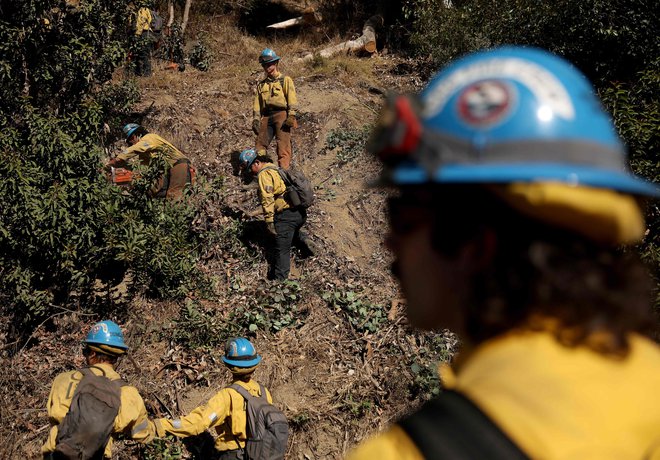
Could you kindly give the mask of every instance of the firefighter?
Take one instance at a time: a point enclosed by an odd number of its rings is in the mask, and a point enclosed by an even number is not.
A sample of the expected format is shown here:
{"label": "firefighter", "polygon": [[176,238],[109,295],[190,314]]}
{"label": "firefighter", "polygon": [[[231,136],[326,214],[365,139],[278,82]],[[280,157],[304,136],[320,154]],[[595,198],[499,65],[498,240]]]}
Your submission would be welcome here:
{"label": "firefighter", "polygon": [[[243,453],[248,435],[246,427],[247,420],[244,399],[235,389],[229,386],[220,390],[205,404],[196,408],[187,415],[173,420],[162,418],[155,421],[158,436],[161,437],[168,433],[178,437],[186,437],[199,435],[209,428],[214,428],[217,434],[215,441],[215,448],[220,456],[215,460],[234,460],[243,459]],[[238,385],[248,391],[251,395],[263,397],[264,392],[268,403],[272,403],[272,396],[268,390],[251,377],[263,358],[255,352],[253,344],[248,339],[240,337],[228,340],[222,361],[232,374],[232,385]]]}
{"label": "firefighter", "polygon": [[294,207],[285,199],[286,186],[280,174],[268,156],[259,155],[252,149],[245,149],[239,156],[240,168],[244,171],[248,171],[257,178],[260,200],[268,232],[275,239],[275,245],[270,257],[270,264],[267,279],[281,281],[288,279],[290,271],[290,252],[293,244],[299,246],[304,256],[313,256],[317,251],[315,246],[301,229],[307,218],[306,208]]}
{"label": "firefighter", "polygon": [[194,182],[195,171],[189,159],[179,150],[170,143],[157,134],[151,133],[141,126],[134,123],[129,123],[122,128],[129,147],[109,162],[105,167],[124,167],[133,159],[137,157],[142,165],[148,166],[153,159],[161,157],[165,162],[166,170],[151,190],[151,195],[155,197],[180,198],[185,187]]}
{"label": "firefighter", "polygon": [[[88,367],[95,375],[102,375],[113,381],[121,378],[115,369],[118,358],[126,353],[128,348],[124,341],[123,334],[119,326],[111,320],[105,320],[94,325],[90,330],[84,342],[83,354]],[[120,391],[121,406],[115,419],[111,437],[105,447],[103,458],[112,458],[112,448],[113,438],[120,435],[144,443],[150,442],[155,434],[154,424],[148,418],[144,402],[135,387],[128,385],[122,385]],[[59,427],[69,410],[74,393],[83,375],[80,370],[73,370],[58,375],[53,382],[47,405],[47,410],[51,426],[48,437],[41,450],[46,459],[54,458],[53,453],[56,448],[56,441]]]}
{"label": "firefighter", "polygon": [[266,155],[268,147],[274,136],[276,140],[276,150],[279,167],[289,170],[292,157],[292,149],[291,136],[293,131],[297,126],[296,114],[297,106],[297,98],[293,80],[279,72],[278,65],[281,58],[271,48],[265,48],[259,56],[259,62],[264,70],[265,78],[257,84],[253,107],[253,120],[252,129],[257,136],[256,149],[258,155]]}
{"label": "firefighter", "polygon": [[135,55],[135,75],[140,76],[152,76],[151,57],[151,52],[154,42],[154,36],[151,29],[152,15],[150,8],[145,4],[137,10],[134,24],[133,47]]}
{"label": "firefighter", "polygon": [[464,346],[451,367],[441,367],[440,375],[445,391],[420,410],[359,447],[347,458],[351,460],[374,459],[538,458],[551,459],[657,458],[660,453],[660,407],[658,403],[660,348],[652,338],[654,322],[648,276],[633,250],[621,247],[638,243],[644,236],[643,198],[660,196],[659,187],[627,172],[625,148],[589,82],[569,62],[542,50],[523,47],[503,47],[471,54],[445,67],[419,95],[391,97],[369,147],[385,166],[379,183],[397,189],[388,204],[390,226],[387,243],[394,256],[393,271],[407,300],[407,314],[412,325],[425,330],[451,329],[459,335]]}

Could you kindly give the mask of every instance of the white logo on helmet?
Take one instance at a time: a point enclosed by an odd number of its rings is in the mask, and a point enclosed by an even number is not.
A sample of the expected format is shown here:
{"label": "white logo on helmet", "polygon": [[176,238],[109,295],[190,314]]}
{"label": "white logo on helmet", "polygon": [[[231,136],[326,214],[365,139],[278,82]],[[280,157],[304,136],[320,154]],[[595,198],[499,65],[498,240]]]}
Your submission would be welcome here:
{"label": "white logo on helmet", "polygon": [[573,119],[575,115],[575,110],[569,95],[564,86],[552,73],[537,64],[518,58],[493,58],[457,69],[444,78],[441,82],[430,88],[425,100],[424,117],[429,118],[438,114],[445,106],[450,98],[459,90],[472,83],[497,79],[507,79],[517,81],[527,88],[535,97],[539,105],[548,107],[556,115],[567,120]]}
{"label": "white logo on helmet", "polygon": [[469,86],[462,91],[458,98],[457,105],[459,115],[466,123],[474,125],[492,125],[497,123],[504,119],[509,112],[514,103],[515,91],[510,85],[498,80],[488,80],[475,83]]}

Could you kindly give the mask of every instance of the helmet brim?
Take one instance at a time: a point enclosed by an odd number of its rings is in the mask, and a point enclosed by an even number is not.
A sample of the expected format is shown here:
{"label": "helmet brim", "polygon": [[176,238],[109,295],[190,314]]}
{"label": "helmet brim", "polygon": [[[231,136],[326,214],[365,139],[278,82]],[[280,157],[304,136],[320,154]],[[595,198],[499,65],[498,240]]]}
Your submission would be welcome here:
{"label": "helmet brim", "polygon": [[241,368],[249,368],[255,366],[261,362],[262,358],[259,354],[255,358],[247,360],[237,360],[228,358],[225,356],[222,357],[222,361],[229,366]]}
{"label": "helmet brim", "polygon": [[455,164],[442,166],[431,176],[427,171],[412,162],[410,165],[402,164],[384,174],[376,181],[368,185],[378,187],[387,187],[402,185],[420,185],[426,183],[468,184],[527,182],[557,182],[572,186],[584,186],[616,190],[620,192],[656,198],[660,197],[660,187],[656,184],[637,177],[629,173],[588,167],[578,167],[571,165],[545,163],[531,164],[511,164],[463,165]]}

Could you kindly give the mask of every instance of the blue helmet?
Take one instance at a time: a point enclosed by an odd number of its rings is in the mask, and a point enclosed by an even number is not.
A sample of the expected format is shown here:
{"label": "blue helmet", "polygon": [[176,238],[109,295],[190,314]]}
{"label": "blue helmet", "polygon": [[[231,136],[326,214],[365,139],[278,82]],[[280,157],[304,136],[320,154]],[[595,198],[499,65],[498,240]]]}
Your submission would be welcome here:
{"label": "blue helmet", "polygon": [[261,65],[268,64],[279,61],[281,58],[276,54],[274,50],[269,48],[265,48],[261,53],[259,57],[259,62]]}
{"label": "blue helmet", "polygon": [[223,362],[230,367],[245,368],[253,368],[261,362],[262,358],[260,355],[257,355],[255,348],[249,340],[245,338],[240,337],[238,338],[233,338],[227,341],[225,350],[225,354],[222,358]]}
{"label": "blue helmet", "polygon": [[242,169],[248,169],[252,164],[256,158],[257,154],[254,149],[245,149],[240,153],[239,158],[239,164]]}
{"label": "blue helmet", "polygon": [[115,322],[108,320],[104,320],[94,325],[90,330],[84,342],[89,348],[102,353],[112,355],[119,355],[123,354],[128,350],[128,346],[124,342],[123,334],[119,326]]}
{"label": "blue helmet", "polygon": [[133,123],[129,123],[124,126],[122,130],[126,140],[128,141],[128,140],[131,136],[140,126],[139,124]]}
{"label": "blue helmet", "polygon": [[511,46],[473,53],[454,62],[438,73],[418,97],[395,96],[390,98],[372,139],[370,150],[378,155],[385,164],[381,183],[399,185],[429,183],[514,183],[551,182],[607,189],[633,194],[660,196],[660,187],[631,174],[627,168],[626,150],[589,82],[576,68],[562,58],[535,48]]}

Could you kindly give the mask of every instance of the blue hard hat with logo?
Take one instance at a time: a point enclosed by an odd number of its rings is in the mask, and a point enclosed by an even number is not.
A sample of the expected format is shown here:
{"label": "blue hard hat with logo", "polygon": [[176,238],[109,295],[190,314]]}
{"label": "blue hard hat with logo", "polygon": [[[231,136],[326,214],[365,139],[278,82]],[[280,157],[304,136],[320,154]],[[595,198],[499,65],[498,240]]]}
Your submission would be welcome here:
{"label": "blue hard hat with logo", "polygon": [[245,149],[240,153],[239,158],[239,164],[241,168],[246,169],[250,167],[258,155],[254,149]]}
{"label": "blue hard hat with logo", "polygon": [[556,182],[568,185],[609,189],[635,195],[660,196],[660,187],[633,175],[628,169],[626,150],[588,80],[569,62],[551,53],[531,47],[509,46],[474,53],[455,61],[438,73],[418,96],[390,96],[371,141],[370,148],[385,164],[380,183],[395,185],[430,183],[473,183]]}
{"label": "blue hard hat with logo", "polygon": [[90,330],[84,342],[90,348],[99,352],[111,355],[119,355],[123,354],[128,350],[128,346],[125,344],[123,334],[120,327],[114,322],[110,320],[104,320],[94,325]]}
{"label": "blue hard hat with logo", "polygon": [[126,140],[128,140],[131,136],[140,126],[139,124],[133,123],[129,123],[124,126],[122,130]]}
{"label": "blue hard hat with logo", "polygon": [[254,367],[260,363],[262,359],[261,355],[257,355],[255,348],[249,340],[240,336],[239,338],[233,338],[227,341],[225,350],[225,354],[222,358],[222,361],[227,365],[231,367],[244,368],[250,368]]}
{"label": "blue hard hat with logo", "polygon": [[281,58],[276,54],[274,50],[269,48],[265,48],[261,53],[259,57],[259,63],[263,65],[264,64],[269,64],[280,60]]}

